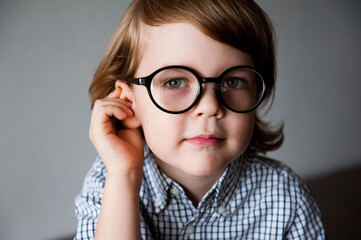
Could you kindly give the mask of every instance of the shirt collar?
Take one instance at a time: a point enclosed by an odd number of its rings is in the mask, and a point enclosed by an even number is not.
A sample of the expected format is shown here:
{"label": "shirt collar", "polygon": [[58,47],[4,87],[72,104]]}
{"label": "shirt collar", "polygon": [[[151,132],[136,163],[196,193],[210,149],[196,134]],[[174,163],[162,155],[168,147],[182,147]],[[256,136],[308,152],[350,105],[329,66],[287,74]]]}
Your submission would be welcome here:
{"label": "shirt collar", "polygon": [[168,192],[173,182],[173,180],[166,176],[163,172],[158,166],[155,162],[152,153],[148,151],[147,156],[144,163],[144,174],[149,186],[150,201],[152,203],[156,213],[158,213],[164,209],[168,200]]}
{"label": "shirt collar", "polygon": [[215,197],[214,206],[217,210],[219,214],[225,217],[232,215],[234,211],[238,208],[240,199],[236,197],[237,191],[240,187],[241,181],[241,174],[245,157],[245,155],[243,155],[230,163],[226,171],[217,183],[218,185],[216,189],[216,193]]}
{"label": "shirt collar", "polygon": [[[222,209],[222,216],[229,216],[237,208],[236,204],[231,204],[232,198],[237,187],[239,187],[239,183],[242,165],[243,156],[230,163],[226,170],[220,178],[206,194],[197,207],[201,208],[209,203],[213,198],[213,206],[218,209]],[[166,175],[164,173],[155,162],[151,152],[149,150],[146,154],[147,157],[144,164],[144,174],[149,186],[150,200],[154,207],[155,213],[161,212],[166,206],[168,199],[171,194],[169,192],[172,188],[176,188],[185,195],[183,190],[179,185]]]}

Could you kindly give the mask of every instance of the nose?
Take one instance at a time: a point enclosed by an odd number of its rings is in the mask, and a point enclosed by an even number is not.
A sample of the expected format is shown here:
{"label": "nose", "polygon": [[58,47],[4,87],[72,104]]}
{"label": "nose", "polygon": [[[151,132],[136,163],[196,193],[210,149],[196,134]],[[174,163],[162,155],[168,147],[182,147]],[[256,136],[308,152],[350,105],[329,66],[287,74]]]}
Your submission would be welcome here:
{"label": "nose", "polygon": [[192,112],[194,117],[205,116],[210,117],[214,117],[218,119],[222,118],[224,115],[224,109],[217,96],[216,91],[216,84],[214,83],[203,83],[202,85],[203,89],[200,97]]}

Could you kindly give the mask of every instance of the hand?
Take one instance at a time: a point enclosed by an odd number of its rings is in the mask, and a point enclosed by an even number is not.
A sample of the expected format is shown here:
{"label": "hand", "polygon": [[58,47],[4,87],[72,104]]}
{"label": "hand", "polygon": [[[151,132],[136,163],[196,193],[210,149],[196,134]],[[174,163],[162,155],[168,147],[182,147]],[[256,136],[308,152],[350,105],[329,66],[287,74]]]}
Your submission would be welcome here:
{"label": "hand", "polygon": [[[107,169],[107,174],[101,209],[96,230],[95,239],[140,239],[139,193],[142,181],[144,157],[144,150],[142,138],[138,129],[139,123],[131,108],[132,104],[122,92],[122,89],[118,87],[104,99],[95,102],[92,114],[89,134],[91,140]],[[113,118],[122,122],[122,128],[118,130],[114,127]]]}
{"label": "hand", "polygon": [[[90,138],[99,155],[106,166],[108,174],[114,172],[120,172],[127,173],[134,172],[142,173],[144,158],[144,150],[143,141],[138,128],[139,126],[131,108],[132,103],[127,100],[120,98],[122,89],[117,88],[106,97],[106,98],[96,101],[93,108],[89,133]],[[116,130],[112,118],[120,120],[123,126],[120,130]]]}

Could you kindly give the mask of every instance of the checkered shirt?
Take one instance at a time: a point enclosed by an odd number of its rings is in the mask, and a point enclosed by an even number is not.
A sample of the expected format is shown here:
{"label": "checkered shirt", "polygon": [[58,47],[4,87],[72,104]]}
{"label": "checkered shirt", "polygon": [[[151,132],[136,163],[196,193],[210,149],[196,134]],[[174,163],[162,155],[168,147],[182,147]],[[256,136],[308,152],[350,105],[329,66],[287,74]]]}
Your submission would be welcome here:
{"label": "checkered shirt", "polygon": [[[149,153],[144,165],[144,175],[140,193],[141,229],[142,239],[281,239],[326,239],[319,210],[309,190],[302,180],[287,167],[280,163],[260,155],[244,156],[232,162],[222,176],[203,198],[197,207],[188,199],[182,187],[164,174],[155,163],[152,157]],[[77,233],[74,239],[93,239],[101,206],[106,175],[106,168],[98,157],[85,179],[82,191],[75,199],[76,214],[79,219]]]}

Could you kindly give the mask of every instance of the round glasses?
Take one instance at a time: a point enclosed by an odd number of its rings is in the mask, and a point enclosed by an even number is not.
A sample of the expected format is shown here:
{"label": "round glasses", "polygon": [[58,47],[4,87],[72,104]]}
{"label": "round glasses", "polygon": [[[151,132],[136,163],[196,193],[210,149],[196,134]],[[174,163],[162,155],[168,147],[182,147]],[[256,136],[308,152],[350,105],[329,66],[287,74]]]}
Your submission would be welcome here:
{"label": "round glasses", "polygon": [[160,109],[165,112],[173,114],[183,113],[194,107],[201,96],[203,89],[202,85],[205,83],[216,83],[216,93],[219,101],[228,109],[237,113],[244,113],[252,111],[257,108],[263,99],[266,88],[263,78],[253,67],[247,66],[238,66],[232,67],[226,70],[217,78],[202,78],[193,69],[183,66],[169,66],[158,69],[147,77],[137,78],[128,78],[124,80],[138,85],[142,85],[146,86],[149,95],[154,104]]}

